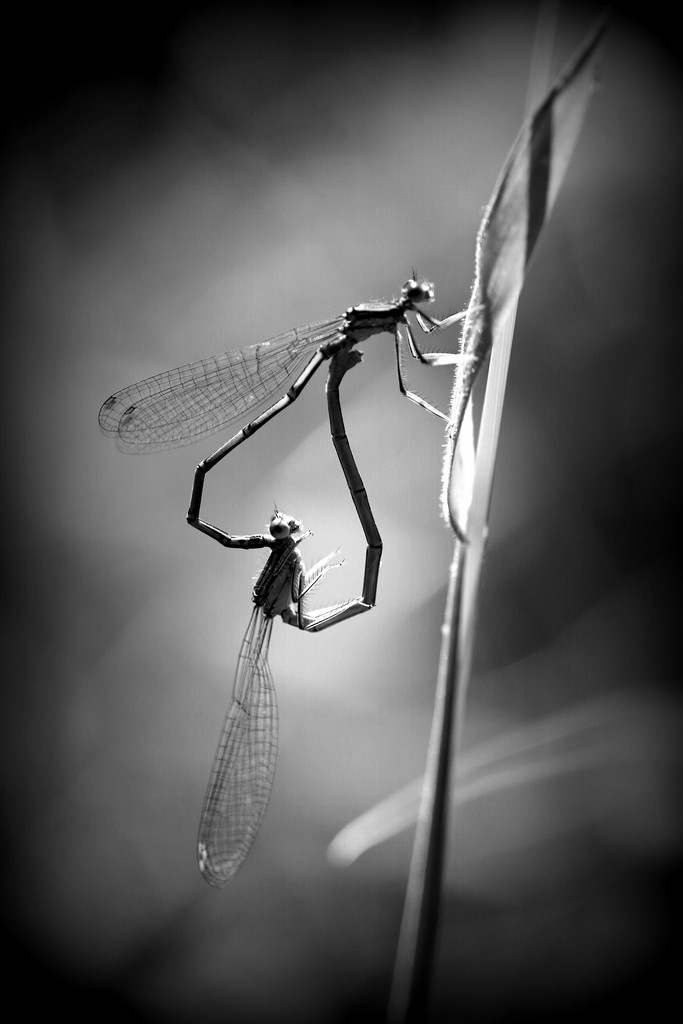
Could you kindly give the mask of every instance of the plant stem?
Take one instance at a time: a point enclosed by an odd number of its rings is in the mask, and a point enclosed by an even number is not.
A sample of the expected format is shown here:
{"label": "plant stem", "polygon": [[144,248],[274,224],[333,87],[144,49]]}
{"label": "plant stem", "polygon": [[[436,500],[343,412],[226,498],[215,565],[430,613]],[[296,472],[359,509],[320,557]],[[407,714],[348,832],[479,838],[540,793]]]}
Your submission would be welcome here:
{"label": "plant stem", "polygon": [[455,691],[452,681],[458,678],[457,662],[459,649],[457,627],[461,601],[464,546],[456,539],[449,575],[440,659],[428,756],[398,949],[388,1017],[390,1024],[410,1024],[423,1020],[431,982],[440,903],[450,786],[451,746]]}
{"label": "plant stem", "polygon": [[[467,691],[473,656],[479,583],[488,532],[488,522],[499,433],[517,304],[516,300],[492,350],[479,434],[471,502],[467,523],[467,546],[456,539],[450,568],[431,736],[389,1006],[388,1021],[392,1024],[422,1024],[426,1019],[434,964],[451,791],[457,789],[457,762],[462,749]],[[540,4],[526,107],[528,113],[537,97],[547,89],[557,14],[556,3]],[[451,508],[451,522],[458,520]],[[453,457],[451,472],[457,464]],[[451,761],[454,766],[451,783]]]}

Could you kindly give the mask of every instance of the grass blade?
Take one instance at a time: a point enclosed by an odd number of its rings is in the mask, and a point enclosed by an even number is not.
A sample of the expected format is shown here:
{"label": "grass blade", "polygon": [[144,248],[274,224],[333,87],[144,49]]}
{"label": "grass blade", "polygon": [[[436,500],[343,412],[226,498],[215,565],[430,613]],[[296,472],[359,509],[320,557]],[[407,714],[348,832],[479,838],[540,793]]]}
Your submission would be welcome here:
{"label": "grass blade", "polygon": [[[451,783],[449,770],[461,747],[467,689],[475,637],[477,596],[485,546],[495,460],[516,308],[527,266],[553,204],[574,147],[588,102],[607,23],[602,22],[554,85],[534,115],[526,120],[505,164],[478,233],[474,284],[460,351],[474,358],[455,374],[451,408],[452,423],[464,422],[475,378],[493,347],[495,356],[489,375],[476,454],[471,504],[464,497],[459,467],[471,463],[470,439],[451,431],[444,462],[444,510],[456,533],[467,535],[467,545],[456,539],[450,570],[430,743],[389,1008],[391,1024],[406,1024],[426,1018],[437,932]],[[537,68],[549,61],[555,22],[542,4],[535,49]]]}

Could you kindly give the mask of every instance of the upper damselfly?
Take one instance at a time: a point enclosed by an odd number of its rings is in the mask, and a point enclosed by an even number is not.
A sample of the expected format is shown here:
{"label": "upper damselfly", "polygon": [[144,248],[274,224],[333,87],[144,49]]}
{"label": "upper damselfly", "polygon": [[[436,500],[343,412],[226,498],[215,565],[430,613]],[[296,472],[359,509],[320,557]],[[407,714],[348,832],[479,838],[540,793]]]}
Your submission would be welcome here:
{"label": "upper damselfly", "polygon": [[[416,342],[406,314],[413,312],[423,331],[445,330],[464,316],[461,312],[440,321],[417,307],[434,300],[434,289],[432,283],[411,278],[404,284],[399,300],[370,302],[351,307],[343,315],[299,327],[255,345],[203,359],[158,374],[118,391],[103,403],[98,419],[102,430],[114,437],[119,448],[129,452],[152,452],[186,444],[250,417],[250,421],[227,443],[230,451],[265,423],[295,401],[318,368],[338,352],[349,349],[375,335],[387,332],[394,337],[400,391],[409,399],[448,422],[448,415],[408,387],[405,370],[406,354],[428,366],[453,364],[467,357],[447,352],[422,352]],[[282,389],[287,390],[273,403],[273,399]]]}

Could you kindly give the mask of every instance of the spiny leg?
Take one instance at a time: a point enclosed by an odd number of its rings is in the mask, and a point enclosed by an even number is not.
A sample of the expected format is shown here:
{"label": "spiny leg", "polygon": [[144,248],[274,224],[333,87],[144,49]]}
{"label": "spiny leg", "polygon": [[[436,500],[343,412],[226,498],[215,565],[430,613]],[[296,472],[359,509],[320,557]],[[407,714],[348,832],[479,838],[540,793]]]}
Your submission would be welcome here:
{"label": "spiny leg", "polygon": [[361,361],[363,355],[355,349],[347,349],[339,352],[332,358],[326,385],[326,390],[332,439],[366,538],[367,546],[362,595],[358,598],[305,616],[302,622],[303,628],[309,631],[319,631],[347,618],[369,610],[375,602],[381,556],[383,544],[371,510],[366,490],[352,454],[345,428],[340,404],[339,387],[346,372]]}
{"label": "spiny leg", "polygon": [[[469,353],[423,352],[418,347],[409,324],[403,324],[404,336],[401,325],[397,325],[395,341],[399,386],[402,394],[421,407],[444,420],[448,425],[448,436],[456,440],[459,434],[463,415],[482,361],[478,356]],[[457,400],[454,411],[452,404],[450,414],[445,413],[408,388],[404,364],[404,356],[406,347],[412,357],[424,365],[433,366],[455,365],[458,369],[456,375]],[[433,325],[431,329],[447,328],[464,315],[460,313],[441,321],[428,319]]]}
{"label": "spiny leg", "polygon": [[[425,352],[420,349],[415,340],[410,324],[406,321],[402,324],[397,324],[396,335],[397,345],[407,346],[411,356],[422,364],[430,366],[462,365],[473,358],[470,354],[461,352]],[[425,314],[421,314],[419,321],[421,327],[427,334],[434,330],[445,330],[464,317],[465,313],[461,312],[439,322]],[[405,330],[407,342],[403,336],[401,328]],[[423,321],[427,322],[430,326],[426,327]]]}
{"label": "spiny leg", "polygon": [[[402,394],[411,401],[427,411],[448,422],[450,417],[430,403],[420,395],[409,388],[407,382],[407,377],[404,366],[404,351],[406,343],[401,332],[401,325],[397,325],[395,333],[395,346],[399,388]],[[408,345],[411,355],[418,358],[416,345],[413,353],[412,336],[410,328],[406,325],[409,338]]]}
{"label": "spiny leg", "polygon": [[[423,331],[428,334],[436,330],[445,330],[449,329],[456,323],[464,319],[467,315],[468,311],[461,311],[451,315],[441,320],[423,311],[415,309],[416,320]],[[478,305],[475,310],[481,308]]]}

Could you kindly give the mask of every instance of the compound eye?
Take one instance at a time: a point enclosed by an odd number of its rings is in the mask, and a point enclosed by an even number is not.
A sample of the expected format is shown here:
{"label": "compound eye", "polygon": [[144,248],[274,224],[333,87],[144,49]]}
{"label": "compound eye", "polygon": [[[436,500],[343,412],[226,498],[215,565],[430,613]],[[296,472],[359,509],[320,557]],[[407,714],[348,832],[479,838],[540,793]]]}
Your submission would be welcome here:
{"label": "compound eye", "polygon": [[275,515],[271,520],[269,528],[272,536],[276,539],[281,539],[289,535],[290,531],[290,528],[285,520],[279,515]]}

